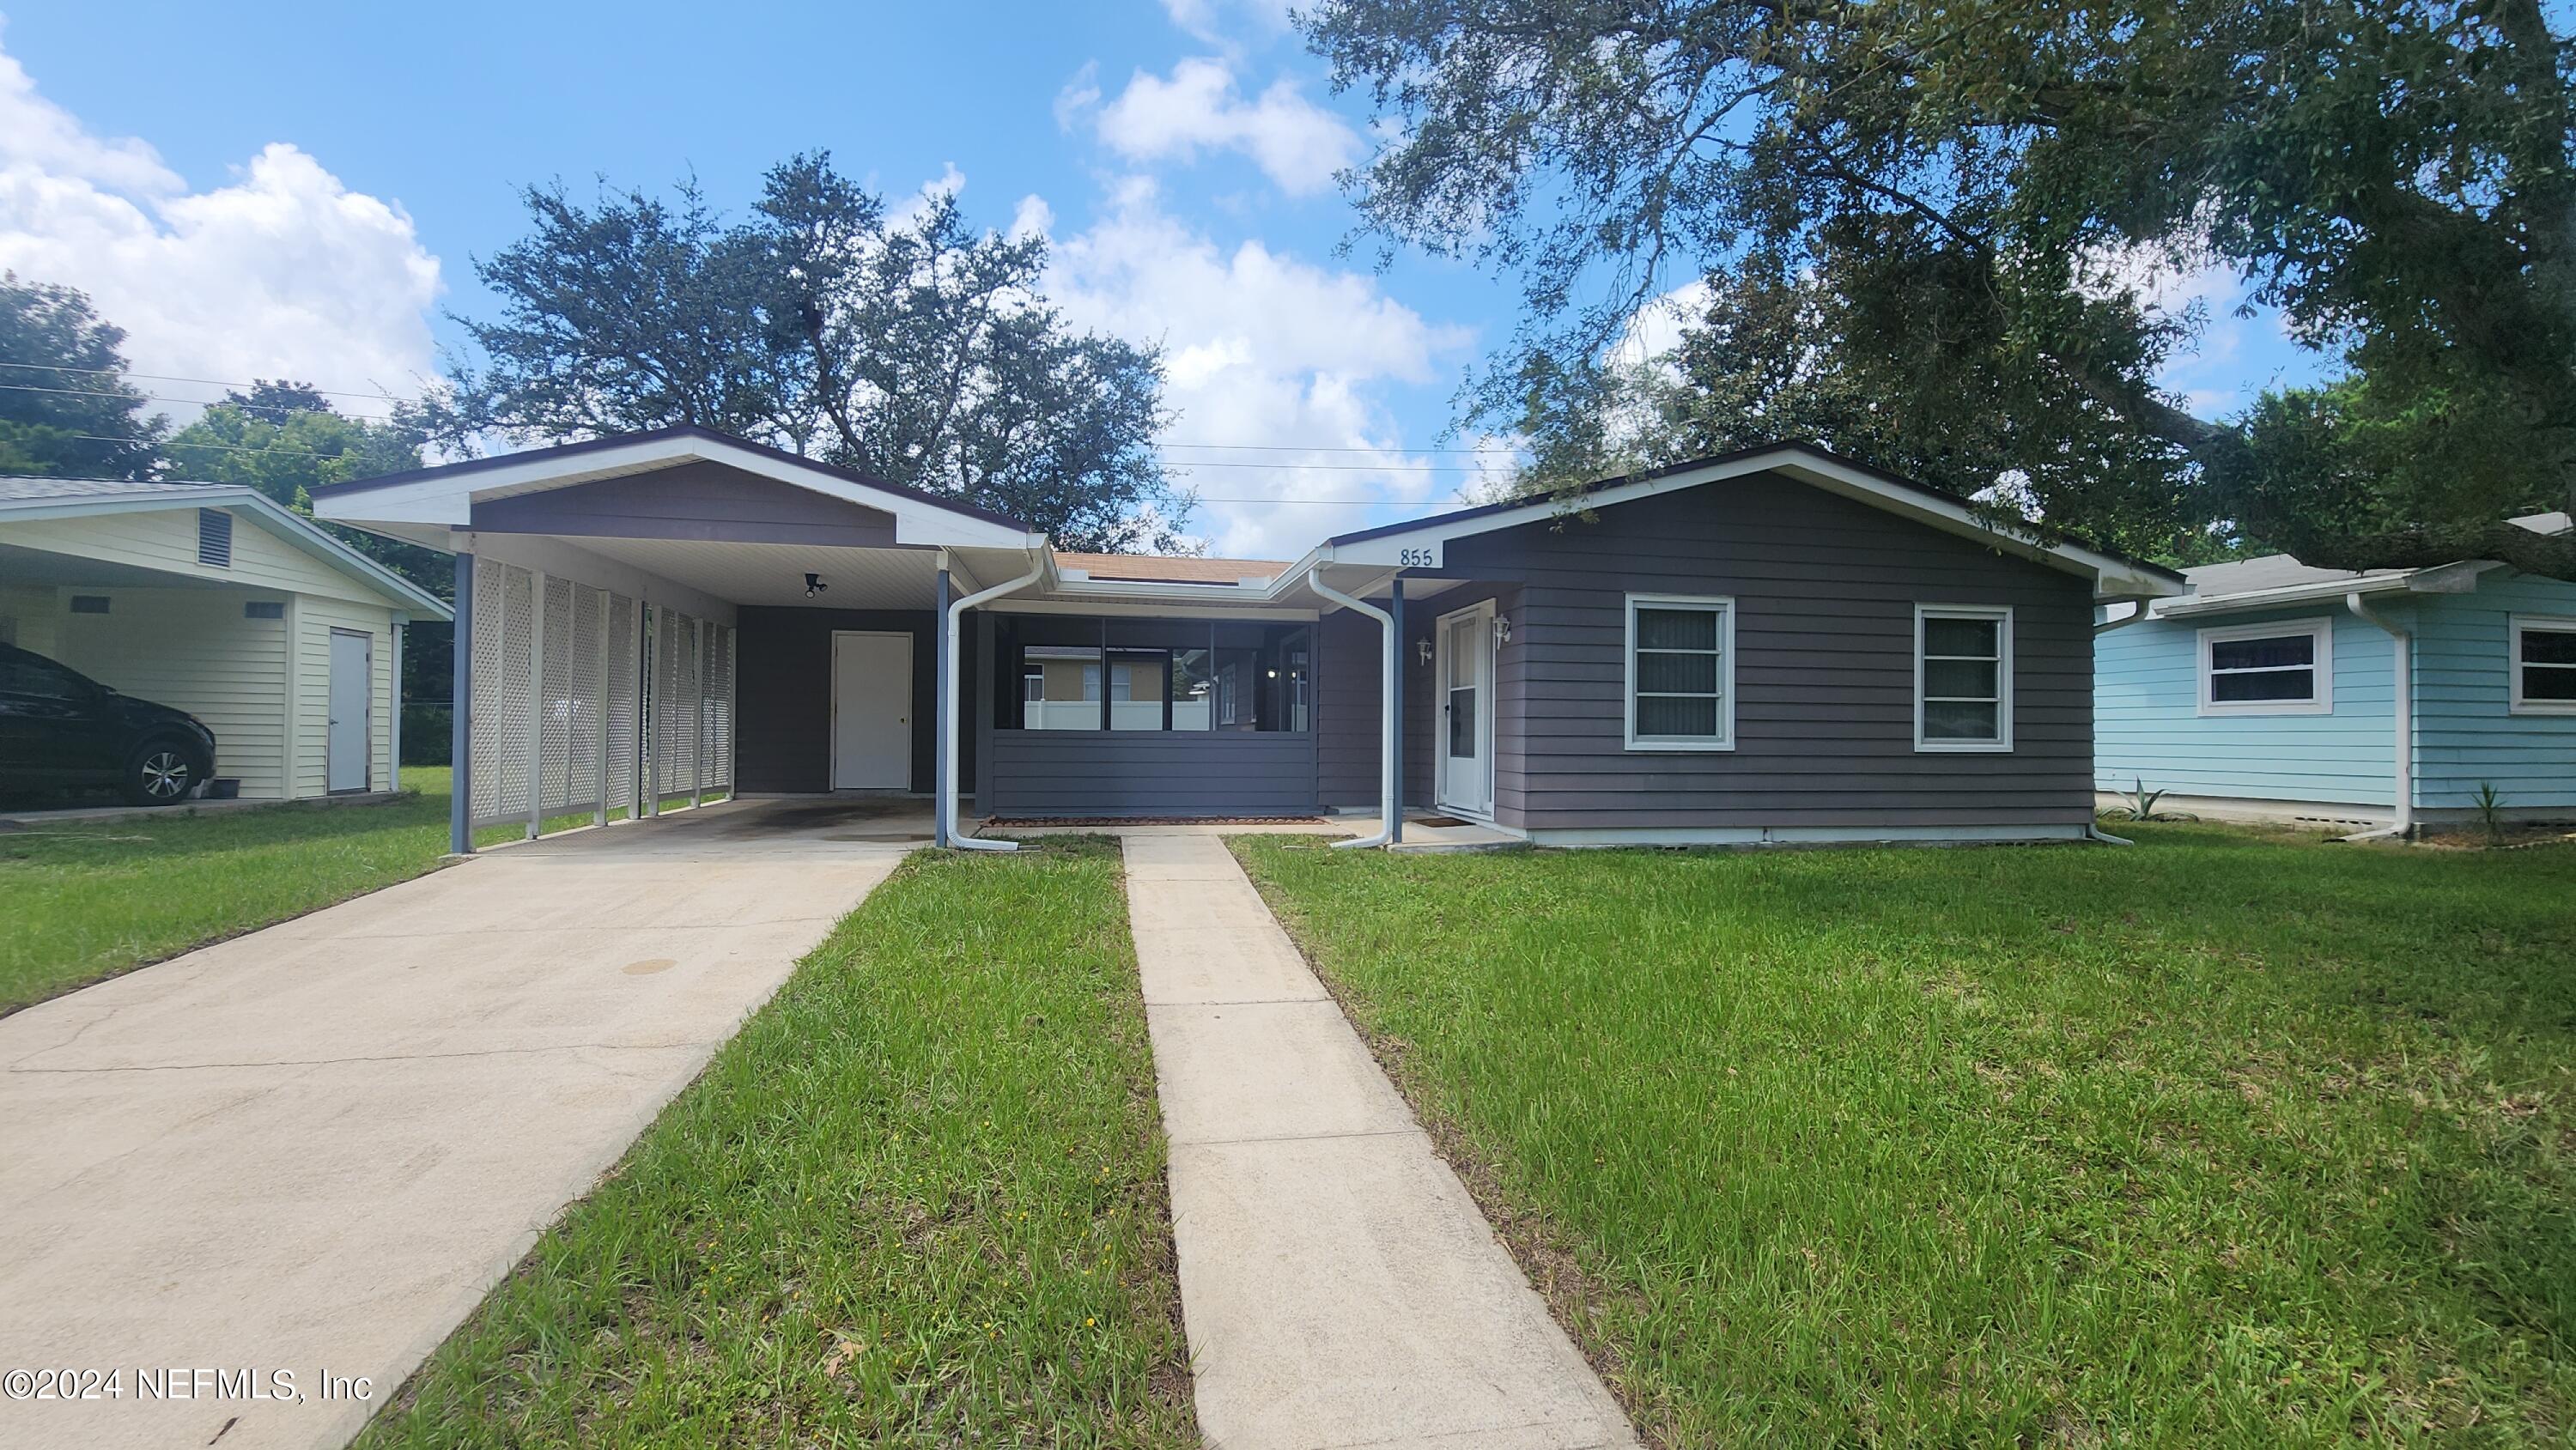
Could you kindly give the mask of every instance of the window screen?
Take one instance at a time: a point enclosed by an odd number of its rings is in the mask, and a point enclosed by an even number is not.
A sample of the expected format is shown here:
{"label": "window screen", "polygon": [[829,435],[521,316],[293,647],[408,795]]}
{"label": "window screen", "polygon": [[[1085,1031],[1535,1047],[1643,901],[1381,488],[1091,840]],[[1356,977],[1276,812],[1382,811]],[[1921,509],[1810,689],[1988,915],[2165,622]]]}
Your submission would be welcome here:
{"label": "window screen", "polygon": [[1629,650],[1626,673],[1630,697],[1629,744],[1634,745],[1720,746],[1730,742],[1727,647],[1730,604],[1726,601],[1637,597],[1630,599]]}
{"label": "window screen", "polygon": [[2009,746],[2009,614],[1996,608],[1923,608],[1917,617],[1918,747],[1926,749],[2000,748]]}

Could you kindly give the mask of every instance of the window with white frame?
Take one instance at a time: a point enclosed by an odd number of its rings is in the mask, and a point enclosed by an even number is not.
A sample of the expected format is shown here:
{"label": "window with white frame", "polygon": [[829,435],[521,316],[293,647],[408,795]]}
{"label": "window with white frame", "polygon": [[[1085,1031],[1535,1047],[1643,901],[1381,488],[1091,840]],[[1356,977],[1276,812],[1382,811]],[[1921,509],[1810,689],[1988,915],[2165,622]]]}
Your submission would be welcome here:
{"label": "window with white frame", "polygon": [[2332,712],[2332,621],[2319,618],[2203,629],[2198,632],[2197,663],[2200,714],[2328,714]]}
{"label": "window with white frame", "polygon": [[2012,747],[2011,669],[2012,613],[2008,607],[1917,605],[1915,616],[1915,744],[1919,751],[2009,751]]}
{"label": "window with white frame", "polygon": [[2510,620],[2510,653],[2512,664],[2511,708],[2518,713],[2551,714],[2576,714],[2576,618],[2553,618],[2516,615]]}
{"label": "window with white frame", "polygon": [[1733,748],[1733,606],[1730,598],[1697,596],[1632,595],[1627,598],[1626,743],[1631,750],[1727,750]]}

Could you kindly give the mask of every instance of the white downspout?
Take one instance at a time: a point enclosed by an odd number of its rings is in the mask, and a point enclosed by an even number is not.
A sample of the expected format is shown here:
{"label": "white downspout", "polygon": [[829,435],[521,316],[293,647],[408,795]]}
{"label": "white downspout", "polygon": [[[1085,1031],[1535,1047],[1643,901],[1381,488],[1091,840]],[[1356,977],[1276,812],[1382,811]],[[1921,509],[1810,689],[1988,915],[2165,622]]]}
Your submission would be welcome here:
{"label": "white downspout", "polygon": [[[1013,580],[954,600],[949,606],[944,622],[946,656],[950,663],[941,709],[946,737],[945,763],[934,808],[950,825],[951,846],[959,849],[989,851],[1016,851],[1017,842],[975,838],[957,831],[960,739],[959,681],[962,676],[960,642],[961,617],[967,609],[1015,592],[1036,582],[1044,572],[1045,562],[1043,554],[1028,572]],[[982,789],[989,795],[989,780]]]}
{"label": "white downspout", "polygon": [[2388,634],[2392,640],[2393,742],[2393,816],[2391,825],[2338,838],[2347,842],[2409,837],[2413,827],[2411,635],[2365,605],[2357,590],[2346,594],[2345,606],[2354,616]]}
{"label": "white downspout", "polygon": [[1334,848],[1364,849],[1385,845],[1393,839],[1400,809],[1396,798],[1397,742],[1395,726],[1395,704],[1401,683],[1399,646],[1391,614],[1332,588],[1322,581],[1320,568],[1310,569],[1308,581],[1310,588],[1321,597],[1374,619],[1380,624],[1383,640],[1383,669],[1381,711],[1381,824],[1377,834],[1332,842]]}

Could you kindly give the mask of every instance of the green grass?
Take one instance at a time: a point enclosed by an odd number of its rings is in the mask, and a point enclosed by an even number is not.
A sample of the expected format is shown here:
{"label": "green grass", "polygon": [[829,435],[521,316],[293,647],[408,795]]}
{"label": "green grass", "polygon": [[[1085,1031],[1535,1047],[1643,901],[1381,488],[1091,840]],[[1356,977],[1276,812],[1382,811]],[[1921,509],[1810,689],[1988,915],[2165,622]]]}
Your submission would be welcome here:
{"label": "green grass", "polygon": [[[294,806],[199,814],[165,813],[103,821],[49,823],[28,831],[0,833],[0,904],[5,904],[6,930],[0,932],[0,1015],[93,982],[425,873],[439,866],[448,847],[449,770],[441,767],[404,770],[405,795],[385,804]],[[524,829],[502,824],[477,831],[478,843],[488,846],[524,837]],[[549,819],[549,832],[591,822],[587,814]]]}
{"label": "green grass", "polygon": [[1235,847],[1488,1203],[1643,1424],[1668,1444],[2560,1444],[2576,1427],[2576,848],[2487,853],[2363,848],[2217,828],[2134,826],[2140,846],[1752,854],[1620,852],[1408,857],[1332,852],[1284,837],[1244,838]]}
{"label": "green grass", "polygon": [[917,855],[844,922],[633,1148],[426,1365],[360,1442],[368,1447],[777,1444],[1159,1446],[1195,1444],[1163,1185],[1164,1149],[1114,846],[1059,840],[1013,856]]}

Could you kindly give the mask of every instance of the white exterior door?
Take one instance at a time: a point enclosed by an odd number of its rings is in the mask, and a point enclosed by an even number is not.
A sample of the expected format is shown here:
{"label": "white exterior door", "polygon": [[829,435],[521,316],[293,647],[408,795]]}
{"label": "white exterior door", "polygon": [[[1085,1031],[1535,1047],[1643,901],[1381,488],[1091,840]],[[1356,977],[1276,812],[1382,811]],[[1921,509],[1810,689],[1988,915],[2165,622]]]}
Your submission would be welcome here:
{"label": "white exterior door", "polygon": [[1494,611],[1490,601],[1441,617],[1437,629],[1436,673],[1439,740],[1435,753],[1439,766],[1435,801],[1442,809],[1482,816],[1492,813],[1494,779],[1492,702]]}
{"label": "white exterior door", "polygon": [[326,774],[327,790],[333,793],[366,791],[370,784],[372,637],[364,633],[335,629],[330,633]]}
{"label": "white exterior door", "polygon": [[912,637],[904,633],[836,631],[833,636],[832,789],[905,790],[911,786],[912,736]]}

